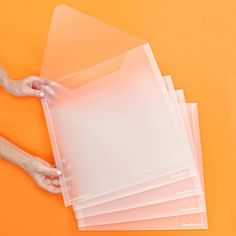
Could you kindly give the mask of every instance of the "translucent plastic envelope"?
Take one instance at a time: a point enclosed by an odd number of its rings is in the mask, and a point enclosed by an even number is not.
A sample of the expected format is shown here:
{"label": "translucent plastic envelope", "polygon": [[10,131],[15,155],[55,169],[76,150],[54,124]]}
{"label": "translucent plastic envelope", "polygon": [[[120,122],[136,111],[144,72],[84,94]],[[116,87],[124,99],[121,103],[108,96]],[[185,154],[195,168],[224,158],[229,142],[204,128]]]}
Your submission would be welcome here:
{"label": "translucent plastic envelope", "polygon": [[[79,218],[78,224],[81,229],[92,230],[105,230],[140,229],[144,230],[155,229],[192,229],[194,228],[207,229],[207,219],[204,194],[201,195],[172,201],[159,204],[150,205],[145,207],[134,208],[130,210],[114,212],[109,214],[99,215],[91,217]],[[183,112],[183,117],[185,117],[185,122],[189,124],[190,131],[193,137],[195,147],[199,157],[199,164],[202,168],[201,157],[201,153],[199,129],[198,123],[197,104],[186,104],[185,106],[187,113],[187,118]],[[184,102],[184,98],[182,91],[178,91],[176,95],[180,102]],[[203,181],[203,176],[202,169],[200,169],[202,179]],[[112,225],[105,225],[107,224],[114,224]]]}
{"label": "translucent plastic envelope", "polygon": [[[138,229],[147,230],[154,229],[158,230],[173,229],[207,229],[207,216],[205,212],[199,213],[195,212],[195,214],[191,213],[191,212],[198,210],[193,207],[183,208],[179,209],[179,215],[173,216],[172,210],[181,202],[177,201],[173,201],[168,204],[160,204],[161,207],[157,208],[158,205],[150,207],[149,211],[152,215],[161,213],[160,211],[167,213],[167,216],[163,215],[159,218],[146,219],[145,221],[141,221],[116,224],[108,225],[98,225],[91,227],[83,227],[79,229],[82,230],[133,230],[140,230]],[[200,127],[198,127],[197,104],[188,104],[188,108],[191,126],[192,130],[195,131]],[[144,213],[148,212],[142,210],[144,209],[140,208],[135,212],[130,211],[128,212],[123,212],[126,213],[121,215],[126,218],[128,214],[131,220],[133,216],[134,218],[134,213],[138,215],[141,219]],[[196,203],[196,199],[190,197],[189,201],[186,201],[185,204],[194,206]],[[88,224],[87,219],[79,219],[79,226]],[[199,132],[195,132],[194,133],[196,143],[194,144],[199,145]],[[97,218],[96,224],[99,224],[99,218]],[[118,216],[122,212],[117,212]],[[92,219],[90,218],[90,224]],[[162,208],[165,207],[166,209]]]}
{"label": "translucent plastic envelope", "polygon": [[[196,188],[196,183],[200,181],[197,176],[195,176],[176,182],[170,184],[145,191],[132,195],[111,201],[85,208],[79,208],[77,204],[74,204],[73,207],[76,213],[77,218],[81,218],[86,217],[108,213],[141,207],[174,200],[202,194],[202,189]],[[189,114],[185,113],[187,112],[186,105],[184,99],[183,91],[179,90],[175,91],[172,81],[170,76],[165,76],[164,80],[167,87],[172,100],[176,104],[176,108],[178,111],[184,125],[183,129],[184,128],[188,134],[189,139],[192,144],[192,150],[194,154],[195,159],[195,163],[199,173],[201,169],[199,161],[199,158],[201,162],[201,156],[198,150],[198,156],[196,150],[199,146],[196,147],[193,142],[193,136],[189,121]],[[182,103],[180,106],[180,102]]]}
{"label": "translucent plastic envelope", "polygon": [[63,175],[60,179],[65,204],[70,205],[78,201],[79,207],[88,206],[129,195],[137,192],[147,190],[156,186],[160,186],[186,178],[197,173],[195,169],[193,153],[189,144],[187,134],[182,127],[178,114],[170,98],[149,45],[143,41],[85,15],[71,8],[61,5],[54,12],[41,72],[41,76],[56,81],[60,84],[57,91],[57,97],[52,98],[47,95],[42,101],[57,166],[63,171]]}
{"label": "translucent plastic envelope", "polygon": [[[147,191],[141,192],[135,195],[131,195],[128,197],[121,198],[116,200],[106,202],[99,205],[95,205],[90,207],[81,208],[76,204],[73,205],[74,210],[81,210],[77,211],[77,215],[79,215],[82,217],[86,217],[94,215],[107,213],[115,211],[125,210],[131,208],[152,204],[163,202],[186,197],[189,196],[199,195],[203,191],[196,188],[196,176],[181,181],[172,183],[165,186],[161,186],[157,188],[151,189]],[[172,101],[177,102],[184,102],[184,96],[181,89],[175,92],[171,77],[169,76],[163,76],[164,80],[167,87],[169,91]],[[181,117],[186,130],[187,130],[189,138],[192,144],[192,148],[195,156],[196,161],[196,165],[198,164],[197,157],[195,151],[188,119],[183,120],[183,117]],[[182,116],[182,112],[187,116],[189,115],[182,111],[186,111],[184,103],[184,106],[180,108],[178,104],[179,115]]]}
{"label": "translucent plastic envelope", "polygon": [[[141,194],[133,195],[133,198],[129,197],[122,200],[124,201],[114,201],[89,208],[82,209],[75,212],[81,226],[87,226],[125,222],[140,220],[145,220],[153,218],[157,218],[196,213],[201,212],[206,212],[205,201],[205,196],[202,194],[191,197],[186,197],[176,200],[169,201],[162,203],[155,201],[155,198],[159,199],[159,194],[169,196],[172,189],[170,184],[168,186],[153,190],[148,194],[145,192]],[[178,90],[176,91],[172,90],[173,84],[170,77],[165,77],[166,86],[168,87],[170,96],[173,91],[176,96],[172,96],[173,102],[179,102],[177,109],[181,109],[181,114],[183,118],[185,126],[189,133],[189,137],[197,154],[196,159],[196,163],[201,175],[203,177],[202,169],[200,166],[202,165],[201,161],[202,157],[201,158],[200,138],[198,129],[200,128],[195,125],[198,123],[197,114],[197,104],[185,104],[185,98],[184,100],[183,90]],[[166,188],[170,190],[166,193]],[[174,188],[174,192],[179,189]],[[103,215],[99,215],[102,211]]]}
{"label": "translucent plastic envelope", "polygon": [[195,214],[178,216],[162,218],[146,220],[144,221],[137,221],[124,223],[105,225],[96,226],[92,227],[80,227],[79,230],[84,231],[82,230],[89,231],[99,231],[126,230],[176,230],[180,230],[201,229],[207,229],[207,221],[206,214],[204,213],[197,213]]}
{"label": "translucent plastic envelope", "polygon": [[188,197],[196,196],[200,196],[203,192],[197,189],[196,188],[195,183],[195,179],[189,178],[180,181],[163,186],[159,187],[149,190],[118,199],[101,204],[92,206],[91,207],[74,210],[77,218],[81,218],[111,213],[119,211],[125,211],[125,210],[137,208],[156,204],[160,204],[176,200],[184,199]]}
{"label": "translucent plastic envelope", "polygon": [[[112,212],[116,211],[125,210],[132,208],[137,207],[178,199],[190,196],[198,195],[202,193],[202,190],[199,186],[199,180],[198,176],[194,176],[184,180],[172,183],[167,185],[149,189],[149,190],[125,197],[110,201],[100,204],[94,205],[90,207],[81,207],[81,205],[75,204],[73,206],[74,210],[81,210],[76,212],[78,216],[85,217]],[[177,110],[183,125],[183,129],[186,129],[186,132],[188,132],[188,137],[191,143],[192,150],[194,154],[195,160],[195,165],[198,166],[198,159],[193,142],[192,131],[191,133],[190,127],[189,120],[187,116],[185,107],[183,91],[179,90],[175,91],[172,80],[170,76],[163,76],[165,83],[168,90],[169,95],[174,103],[178,103]],[[184,106],[180,107],[180,101]],[[183,114],[185,115],[185,120],[183,115]],[[155,183],[152,185],[155,186]]]}

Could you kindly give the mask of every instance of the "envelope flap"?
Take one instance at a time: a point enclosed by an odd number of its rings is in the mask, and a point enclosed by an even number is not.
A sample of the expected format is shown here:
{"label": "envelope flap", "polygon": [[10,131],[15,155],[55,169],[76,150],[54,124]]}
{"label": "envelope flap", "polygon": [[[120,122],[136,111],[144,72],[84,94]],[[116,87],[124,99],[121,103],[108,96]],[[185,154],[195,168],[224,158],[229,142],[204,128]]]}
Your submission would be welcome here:
{"label": "envelope flap", "polygon": [[89,68],[101,63],[103,67],[107,65],[104,61],[109,60],[118,55],[124,53],[130,49],[145,43],[145,41],[111,26],[65,5],[60,5],[55,8],[50,28],[43,63],[41,70],[41,75],[57,82],[63,81],[64,85],[66,85],[64,78],[66,78],[70,75]]}

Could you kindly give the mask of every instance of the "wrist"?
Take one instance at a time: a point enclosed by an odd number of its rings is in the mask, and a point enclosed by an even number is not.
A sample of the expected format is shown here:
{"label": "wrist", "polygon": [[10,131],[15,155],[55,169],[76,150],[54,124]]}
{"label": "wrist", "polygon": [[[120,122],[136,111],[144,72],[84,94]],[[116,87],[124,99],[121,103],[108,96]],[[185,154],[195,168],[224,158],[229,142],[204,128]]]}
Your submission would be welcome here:
{"label": "wrist", "polygon": [[5,88],[5,84],[7,83],[8,77],[5,71],[1,68],[0,69],[0,85]]}
{"label": "wrist", "polygon": [[34,156],[21,149],[15,145],[11,143],[4,138],[0,136],[0,156],[4,159],[18,166],[28,172],[29,172],[32,165],[34,158],[35,160]]}
{"label": "wrist", "polygon": [[18,160],[18,165],[23,169],[28,172],[30,168],[31,162],[33,157],[32,157],[29,155],[24,153],[23,156],[22,154]]}
{"label": "wrist", "polygon": [[0,74],[0,84],[4,89],[8,91],[11,85],[11,81],[8,77],[8,76],[4,74]]}
{"label": "wrist", "polygon": [[11,92],[12,90],[15,85],[14,83],[15,81],[9,78],[6,72],[0,67],[0,86],[2,86],[7,92]]}

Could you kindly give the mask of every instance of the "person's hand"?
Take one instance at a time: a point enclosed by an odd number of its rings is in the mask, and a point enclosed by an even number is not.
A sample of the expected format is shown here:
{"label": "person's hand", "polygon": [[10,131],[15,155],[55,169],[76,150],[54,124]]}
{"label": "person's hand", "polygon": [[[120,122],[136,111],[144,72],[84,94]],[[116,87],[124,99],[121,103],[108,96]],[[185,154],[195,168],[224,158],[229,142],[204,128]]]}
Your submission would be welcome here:
{"label": "person's hand", "polygon": [[5,70],[0,66],[0,85],[7,91],[12,94],[16,96],[34,96],[42,98],[44,97],[44,92],[50,95],[51,96],[55,96],[54,89],[55,88],[57,84],[46,79],[35,76],[30,76],[20,80],[13,80],[9,78]]}
{"label": "person's hand", "polygon": [[5,89],[12,94],[16,96],[34,96],[42,98],[44,97],[44,92],[48,93],[50,95],[55,96],[54,92],[53,88],[54,88],[56,84],[55,83],[40,77],[34,76],[30,76],[26,78],[19,80],[6,79],[4,85]]}
{"label": "person's hand", "polygon": [[53,193],[60,193],[61,191],[60,185],[59,182],[59,177],[62,173],[60,170],[55,168],[45,161],[40,159],[36,157],[32,158],[33,157],[29,158],[27,162],[22,166],[30,176],[31,176],[38,186],[47,191]]}

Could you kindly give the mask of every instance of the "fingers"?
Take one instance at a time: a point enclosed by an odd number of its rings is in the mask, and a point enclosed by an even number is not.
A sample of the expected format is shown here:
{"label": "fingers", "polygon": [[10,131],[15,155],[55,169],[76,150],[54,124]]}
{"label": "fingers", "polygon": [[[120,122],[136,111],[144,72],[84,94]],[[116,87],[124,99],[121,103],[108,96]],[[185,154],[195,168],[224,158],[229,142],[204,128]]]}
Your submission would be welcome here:
{"label": "fingers", "polygon": [[60,186],[60,183],[58,178],[53,178],[55,179],[49,178],[44,178],[44,180],[43,180],[46,184],[51,185],[51,184],[55,186]]}
{"label": "fingers", "polygon": [[58,186],[50,184],[46,181],[45,181],[40,180],[36,181],[38,185],[38,186],[47,191],[51,193],[61,193],[61,189],[59,185]]}
{"label": "fingers", "polygon": [[41,175],[37,175],[35,176],[34,177],[34,178],[38,186],[47,191],[51,193],[61,193],[61,189],[59,184],[59,180],[58,179],[54,179],[44,178],[46,177]]}
{"label": "fingers", "polygon": [[51,97],[55,97],[55,89],[57,86],[57,84],[56,83],[51,81],[44,78],[33,76],[30,77],[26,79],[28,80],[26,81],[29,87],[28,88],[28,93],[27,95],[31,96],[35,96],[41,98],[42,98],[47,94]]}
{"label": "fingers", "polygon": [[49,177],[57,177],[61,175],[62,173],[59,169],[44,165],[43,165],[39,167],[39,173]]}
{"label": "fingers", "polygon": [[60,186],[60,184],[59,179],[53,179],[51,180],[52,182],[51,183],[56,186]]}
{"label": "fingers", "polygon": [[32,96],[42,98],[44,97],[44,92],[40,90],[29,88],[25,91],[25,96]]}
{"label": "fingers", "polygon": [[60,193],[61,191],[59,179],[59,177],[62,173],[60,170],[52,166],[47,162],[37,157],[33,158],[32,159],[31,167],[29,173],[33,178],[38,185],[39,186],[45,190],[52,193]]}
{"label": "fingers", "polygon": [[51,87],[47,85],[43,85],[42,88],[44,92],[48,94],[48,95],[52,97],[56,97],[55,91],[56,90]]}
{"label": "fingers", "polygon": [[32,84],[34,83],[43,85],[44,84],[49,85],[50,83],[50,81],[44,78],[43,78],[36,76],[30,76],[25,79],[27,83],[31,83]]}
{"label": "fingers", "polygon": [[48,185],[46,188],[47,191],[53,193],[61,193],[61,188],[57,186],[52,185]]}
{"label": "fingers", "polygon": [[50,86],[53,82],[47,79],[40,77],[38,77],[38,81],[43,85],[47,85]]}

